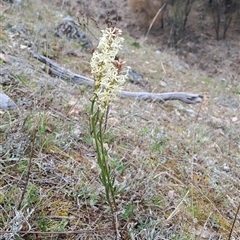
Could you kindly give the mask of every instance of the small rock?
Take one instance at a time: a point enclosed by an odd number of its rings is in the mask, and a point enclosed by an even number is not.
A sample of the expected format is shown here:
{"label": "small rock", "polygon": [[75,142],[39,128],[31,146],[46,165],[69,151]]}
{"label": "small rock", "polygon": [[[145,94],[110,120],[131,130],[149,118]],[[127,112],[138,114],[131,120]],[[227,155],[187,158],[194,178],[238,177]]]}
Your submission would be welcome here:
{"label": "small rock", "polygon": [[159,84],[161,87],[166,87],[167,85],[167,83],[163,81],[160,81]]}
{"label": "small rock", "polygon": [[234,122],[238,121],[238,117],[232,117],[232,122]]}
{"label": "small rock", "polygon": [[145,86],[149,83],[145,80],[144,81],[144,76],[136,71],[131,69],[129,69],[127,75],[128,80],[133,83],[136,84],[143,85],[141,86]]}
{"label": "small rock", "polygon": [[227,172],[230,170],[229,164],[228,166],[225,162],[222,167],[223,170]]}
{"label": "small rock", "polygon": [[157,50],[154,52],[158,55],[161,55],[163,53],[159,50]]}
{"label": "small rock", "polygon": [[72,133],[74,137],[79,138],[82,133],[83,132],[79,129],[78,128],[74,129]]}
{"label": "small rock", "polygon": [[28,30],[22,25],[15,25],[13,26],[7,30],[7,33],[11,36],[9,37],[13,38],[21,36],[29,36],[30,34]]}
{"label": "small rock", "polygon": [[181,61],[177,62],[175,61],[171,61],[169,62],[170,64],[171,65],[175,68],[180,71],[183,71],[187,69],[188,70],[189,69],[189,65],[186,63]]}
{"label": "small rock", "polygon": [[63,20],[57,27],[55,30],[55,36],[62,38],[65,37],[69,40],[75,40],[79,41],[82,46],[83,50],[90,51],[92,51],[93,47],[93,45],[91,41],[87,36],[83,30],[79,28],[72,18],[71,17],[67,17],[63,19]]}
{"label": "small rock", "polygon": [[197,114],[194,110],[186,108],[187,109],[185,109],[187,113],[191,116],[196,116]]}
{"label": "small rock", "polygon": [[6,94],[2,93],[0,93],[0,109],[5,110],[13,109],[17,108],[17,106],[12,99],[9,98]]}

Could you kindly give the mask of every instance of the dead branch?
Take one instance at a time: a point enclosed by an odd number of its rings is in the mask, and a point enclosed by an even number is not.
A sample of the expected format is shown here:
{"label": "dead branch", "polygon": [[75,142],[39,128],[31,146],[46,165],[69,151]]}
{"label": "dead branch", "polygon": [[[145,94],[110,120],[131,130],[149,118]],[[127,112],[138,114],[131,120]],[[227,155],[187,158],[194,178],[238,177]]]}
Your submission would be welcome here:
{"label": "dead branch", "polygon": [[159,93],[139,92],[134,92],[124,91],[120,91],[119,94],[120,97],[125,98],[132,98],[140,100],[146,100],[162,102],[170,100],[179,100],[185,103],[190,104],[194,104],[199,103],[201,102],[203,97],[201,95],[188,93],[182,92],[175,92],[163,93]]}
{"label": "dead branch", "polygon": [[[178,100],[188,104],[196,104],[202,102],[203,96],[202,96],[198,94],[194,94],[182,92],[157,93],[143,92],[135,92],[123,91],[119,91],[118,93],[119,97],[126,98],[133,98],[139,100],[145,100],[163,102],[170,100]],[[32,53],[32,56],[36,59],[45,64],[49,67],[49,73],[55,76],[59,77],[64,80],[72,81],[74,83],[84,85],[84,84],[93,87],[94,85],[94,80],[91,79],[81,75],[74,73],[60,66],[60,65],[48,58],[38,54],[39,53]]]}

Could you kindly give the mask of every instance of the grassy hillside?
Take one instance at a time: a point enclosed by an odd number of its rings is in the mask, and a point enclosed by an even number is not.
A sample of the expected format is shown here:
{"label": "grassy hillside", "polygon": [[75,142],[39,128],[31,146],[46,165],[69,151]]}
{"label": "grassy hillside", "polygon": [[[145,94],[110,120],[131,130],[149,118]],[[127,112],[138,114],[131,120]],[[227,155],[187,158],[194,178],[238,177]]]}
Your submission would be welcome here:
{"label": "grassy hillside", "polygon": [[[169,50],[161,52],[154,47],[138,41],[123,32],[125,40],[123,49],[119,54],[128,66],[143,74],[148,84],[143,86],[127,82],[123,88],[130,91],[171,92],[180,91],[203,94],[204,98],[202,103],[195,105],[187,105],[178,101],[169,101],[164,103],[148,102],[126,99],[117,99],[110,108],[105,142],[110,158],[110,165],[116,179],[117,193],[117,221],[119,232],[123,239],[229,239],[230,233],[240,200],[240,176],[239,172],[240,160],[240,95],[240,82],[207,77],[205,73],[191,68]],[[93,91],[91,87],[79,85],[51,76],[48,67],[33,58],[30,52],[35,51],[51,59],[67,69],[91,78],[90,60],[92,55],[88,52],[83,52],[80,42],[54,37],[54,30],[68,13],[54,5],[46,4],[39,0],[29,1],[16,5],[0,4],[9,7],[0,14],[0,49],[5,58],[1,57],[0,63],[1,89],[16,102],[19,108],[9,111],[0,111],[0,239],[115,239],[111,213],[105,198],[104,189],[99,179],[99,169],[96,159],[96,154],[89,126],[89,113]],[[96,47],[101,31],[106,26],[89,21],[86,33]],[[231,233],[232,239],[240,238],[239,215]]]}

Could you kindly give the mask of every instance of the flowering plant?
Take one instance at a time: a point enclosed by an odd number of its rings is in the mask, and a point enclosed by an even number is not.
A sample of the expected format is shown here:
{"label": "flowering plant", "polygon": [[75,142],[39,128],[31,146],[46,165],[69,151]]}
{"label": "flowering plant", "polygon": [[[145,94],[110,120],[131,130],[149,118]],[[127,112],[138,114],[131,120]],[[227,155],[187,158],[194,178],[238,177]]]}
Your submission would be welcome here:
{"label": "flowering plant", "polygon": [[95,81],[95,90],[94,94],[95,100],[101,112],[104,112],[109,105],[111,101],[115,99],[117,91],[121,90],[121,87],[125,81],[126,77],[125,75],[121,75],[121,69],[124,62],[115,59],[117,55],[122,46],[121,44],[125,40],[121,36],[122,32],[120,29],[113,27],[115,28],[108,28],[102,31],[103,35],[101,39],[97,48],[93,54],[91,61],[91,70],[93,77]]}
{"label": "flowering plant", "polygon": [[116,194],[116,188],[114,182],[114,178],[111,171],[108,160],[108,153],[104,146],[104,129],[107,118],[107,115],[110,103],[115,99],[118,92],[125,81],[127,75],[122,75],[121,72],[123,62],[117,59],[117,55],[122,46],[124,40],[121,36],[122,32],[119,28],[111,27],[102,31],[102,36],[98,46],[93,54],[91,61],[91,70],[95,83],[91,107],[91,132],[93,136],[97,153],[97,160],[101,171],[100,174],[100,179],[105,188],[106,198],[112,213],[114,213],[117,209],[115,198]]}

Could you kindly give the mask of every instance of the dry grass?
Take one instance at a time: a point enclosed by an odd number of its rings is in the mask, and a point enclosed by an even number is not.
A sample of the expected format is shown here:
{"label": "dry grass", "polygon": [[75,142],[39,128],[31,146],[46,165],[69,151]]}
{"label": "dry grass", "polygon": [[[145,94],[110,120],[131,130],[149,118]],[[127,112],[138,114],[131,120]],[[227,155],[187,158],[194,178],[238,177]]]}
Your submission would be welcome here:
{"label": "dry grass", "polygon": [[[125,36],[126,40],[122,56],[132,68],[144,74],[149,82],[148,88],[155,92],[186,91],[204,94],[205,98],[202,104],[191,106],[176,102],[159,103],[141,102],[125,99],[118,99],[111,108],[106,140],[111,158],[111,165],[116,177],[118,192],[117,202],[119,210],[118,215],[119,230],[123,239],[228,239],[233,221],[240,199],[240,177],[239,173],[240,159],[239,131],[240,119],[239,102],[239,83],[207,78],[195,69],[189,70],[184,68],[179,60],[170,52],[155,53],[154,46],[138,45],[129,36]],[[30,57],[29,51],[37,46],[40,53],[45,53],[63,66],[90,77],[89,60],[91,56],[82,52],[76,43],[55,38],[51,31],[63,18],[54,8],[50,8],[38,1],[26,1],[22,8],[12,7],[2,15],[0,20],[5,33],[12,26],[21,23],[29,31],[29,35],[11,36],[7,35],[7,41],[2,41],[0,46],[2,50],[13,56],[10,63],[1,63],[1,69],[7,67],[10,72],[3,79],[2,88],[19,106],[18,110],[0,113],[0,146],[1,150],[0,171],[0,239],[114,239],[110,212],[104,196],[104,190],[98,179],[99,170],[95,159],[96,155],[89,132],[89,111],[92,89],[84,86],[78,86],[53,78],[46,73],[40,63]],[[238,216],[232,235],[232,239],[240,238],[240,224]],[[30,159],[31,163],[29,179],[22,203],[20,201],[27,177]],[[135,91],[142,88],[127,82],[125,88]],[[68,56],[70,51],[76,53],[78,57]],[[16,237],[11,237],[10,232],[14,232]]]}

